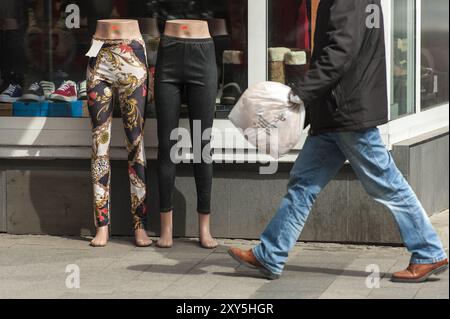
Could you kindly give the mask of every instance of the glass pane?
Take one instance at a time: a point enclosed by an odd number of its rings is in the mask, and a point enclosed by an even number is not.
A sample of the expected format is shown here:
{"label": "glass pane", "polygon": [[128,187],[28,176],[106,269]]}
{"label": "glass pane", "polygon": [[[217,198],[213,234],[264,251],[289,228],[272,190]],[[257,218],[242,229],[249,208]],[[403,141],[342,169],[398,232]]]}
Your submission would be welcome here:
{"label": "glass pane", "polygon": [[425,109],[442,104],[448,103],[449,99],[449,0],[434,0],[432,1],[422,1],[422,24],[421,63],[421,108]]}
{"label": "glass pane", "polygon": [[269,29],[268,27],[269,41],[269,50],[268,54],[269,58],[269,71],[268,80],[283,83],[293,82],[307,70],[307,65],[311,54],[312,41],[311,37],[312,31],[312,13],[318,2],[315,0],[269,0],[268,11]]}
{"label": "glass pane", "polygon": [[[65,80],[82,86],[86,76],[87,58],[85,54],[89,49],[92,37],[95,32],[97,20],[112,18],[139,19],[142,34],[147,45],[150,79],[154,74],[154,68],[160,35],[164,29],[165,21],[169,19],[195,19],[208,21],[211,35],[215,41],[218,75],[217,117],[225,117],[239,97],[241,92],[247,88],[247,0],[238,0],[59,0],[0,0],[0,94],[7,93],[0,96],[0,115],[12,115],[14,101],[18,102],[35,82],[54,92]],[[147,118],[154,116],[153,100],[150,94]],[[116,100],[114,107],[114,117],[120,117],[120,108]],[[84,100],[82,116],[88,117],[86,102]],[[183,102],[182,115],[187,117],[187,105]],[[34,105],[26,104],[26,111],[30,112]],[[42,109],[36,108],[36,116],[43,114]],[[74,97],[78,100],[87,98],[83,95]],[[50,98],[46,94],[45,101]],[[63,116],[64,112],[58,115]]]}
{"label": "glass pane", "polygon": [[393,59],[392,64],[392,94],[391,119],[396,119],[402,116],[408,115],[415,112],[415,0],[396,0],[392,2],[392,27],[393,25],[392,52]]}

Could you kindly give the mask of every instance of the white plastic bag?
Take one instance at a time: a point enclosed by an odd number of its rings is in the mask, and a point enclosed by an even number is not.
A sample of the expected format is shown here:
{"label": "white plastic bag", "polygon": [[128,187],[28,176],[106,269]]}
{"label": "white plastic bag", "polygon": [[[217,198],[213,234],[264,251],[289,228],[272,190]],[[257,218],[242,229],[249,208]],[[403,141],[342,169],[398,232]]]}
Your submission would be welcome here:
{"label": "white plastic bag", "polygon": [[300,135],[304,128],[305,118],[305,110],[303,104],[295,104],[290,101],[289,96],[292,90],[290,87],[276,82],[263,82],[255,85],[246,90],[228,117],[235,126],[243,131],[245,138],[261,152],[270,155],[276,159],[286,154],[298,144],[300,139]]}

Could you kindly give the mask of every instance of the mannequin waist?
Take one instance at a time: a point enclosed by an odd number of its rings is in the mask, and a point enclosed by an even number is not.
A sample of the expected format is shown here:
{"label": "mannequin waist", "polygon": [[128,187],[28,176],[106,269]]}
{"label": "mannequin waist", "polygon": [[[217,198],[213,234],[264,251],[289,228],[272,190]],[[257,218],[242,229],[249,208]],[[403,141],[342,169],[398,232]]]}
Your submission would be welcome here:
{"label": "mannequin waist", "polygon": [[101,40],[115,40],[138,39],[142,39],[142,36],[140,32],[139,26],[136,20],[123,20],[119,19],[115,20],[114,19],[110,20],[99,20],[97,23],[97,27],[96,32],[94,35],[94,39]]}
{"label": "mannequin waist", "polygon": [[198,39],[207,39],[211,38],[208,27],[207,23],[203,21],[179,20],[173,20],[171,21],[167,21],[165,26],[164,35],[175,38]]}

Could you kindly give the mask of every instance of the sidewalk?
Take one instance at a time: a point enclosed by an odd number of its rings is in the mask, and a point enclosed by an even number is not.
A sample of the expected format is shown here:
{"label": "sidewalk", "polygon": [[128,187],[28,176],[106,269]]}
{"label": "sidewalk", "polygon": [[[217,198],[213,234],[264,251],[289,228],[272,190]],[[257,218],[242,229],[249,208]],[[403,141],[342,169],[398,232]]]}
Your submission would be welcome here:
{"label": "sidewalk", "polygon": [[[261,278],[257,272],[237,265],[226,253],[229,246],[251,248],[257,242],[221,240],[219,248],[210,251],[200,248],[195,239],[176,240],[173,250],[163,250],[155,248],[134,248],[131,239],[113,239],[106,248],[92,248],[88,246],[89,240],[84,238],[67,238],[43,236],[24,236],[0,235],[0,298],[189,298],[295,298],[449,298],[449,272],[424,284],[402,284],[389,282],[390,274],[407,266],[409,256],[403,248],[356,246],[328,244],[299,244],[293,251],[286,271],[281,279],[272,282]],[[448,254],[448,227],[449,217],[448,211],[433,217],[433,222],[445,243]],[[80,289],[70,289],[66,287],[66,269],[67,265],[77,265],[80,270]],[[365,269],[370,265],[376,265],[368,268],[380,270],[379,288],[375,287],[376,280]]]}

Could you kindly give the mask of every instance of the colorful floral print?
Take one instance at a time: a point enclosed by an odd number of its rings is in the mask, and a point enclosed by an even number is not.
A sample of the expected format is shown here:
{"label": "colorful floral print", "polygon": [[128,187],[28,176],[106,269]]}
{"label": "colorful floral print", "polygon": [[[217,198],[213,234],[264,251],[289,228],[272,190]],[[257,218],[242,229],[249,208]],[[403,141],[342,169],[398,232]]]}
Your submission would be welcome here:
{"label": "colorful floral print", "polygon": [[144,145],[144,137],[145,111],[147,91],[147,74],[146,55],[142,40],[127,41],[117,40],[105,42],[97,57],[90,58],[87,73],[88,104],[93,129],[92,158],[92,178],[94,193],[94,205],[95,225],[98,227],[110,225],[110,187],[111,173],[109,153],[111,138],[111,132],[113,108],[112,103],[113,91],[117,89],[126,137],[126,144],[128,152],[128,167],[131,195],[131,212],[133,219],[134,229],[141,229],[145,228],[147,214],[146,199],[146,163]]}

